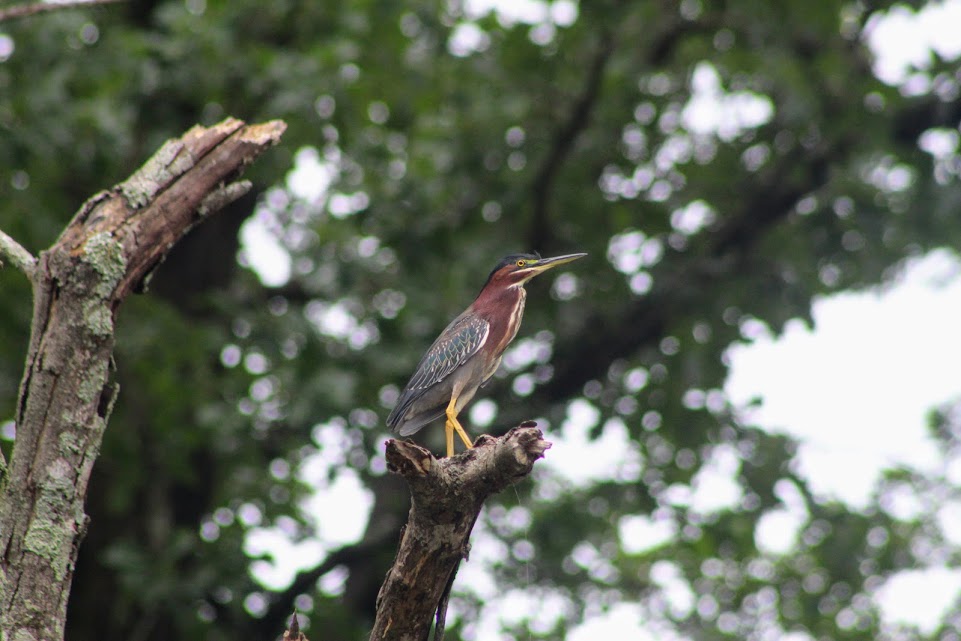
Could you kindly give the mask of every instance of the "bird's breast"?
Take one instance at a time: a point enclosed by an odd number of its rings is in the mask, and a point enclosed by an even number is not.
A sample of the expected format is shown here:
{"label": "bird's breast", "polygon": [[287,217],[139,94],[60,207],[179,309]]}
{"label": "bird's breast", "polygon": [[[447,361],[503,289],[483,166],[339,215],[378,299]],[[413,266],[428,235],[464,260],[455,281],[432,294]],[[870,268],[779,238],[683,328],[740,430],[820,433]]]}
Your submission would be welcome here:
{"label": "bird's breast", "polygon": [[505,295],[510,296],[510,313],[506,318],[506,322],[492,323],[490,329],[491,333],[489,339],[494,347],[496,354],[501,354],[516,336],[520,327],[524,312],[526,300],[526,292],[522,286],[509,290]]}

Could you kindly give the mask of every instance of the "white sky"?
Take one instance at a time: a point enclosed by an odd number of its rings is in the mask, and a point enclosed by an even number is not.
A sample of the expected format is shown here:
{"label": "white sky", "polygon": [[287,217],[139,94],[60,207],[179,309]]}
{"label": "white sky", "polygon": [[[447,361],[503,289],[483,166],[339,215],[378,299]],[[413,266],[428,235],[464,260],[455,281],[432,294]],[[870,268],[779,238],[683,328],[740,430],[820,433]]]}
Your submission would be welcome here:
{"label": "white sky", "polygon": [[961,379],[957,375],[961,352],[958,312],[961,308],[961,263],[948,252],[938,251],[912,263],[894,286],[881,292],[845,293],[815,302],[813,310],[815,326],[813,333],[796,320],[776,341],[767,336],[749,345],[739,344],[729,350],[732,368],[725,388],[733,403],[745,405],[755,396],[763,396],[763,406],[743,414],[764,427],[802,438],[806,444],[800,456],[802,467],[816,488],[858,507],[866,504],[880,467],[903,463],[929,470],[940,460],[935,446],[927,437],[924,418],[933,407],[961,396]]}
{"label": "white sky", "polygon": [[[911,262],[898,281],[878,291],[833,296],[815,302],[813,331],[793,322],[777,340],[767,336],[729,349],[731,368],[725,390],[735,404],[744,405],[757,396],[764,400],[758,409],[745,410],[745,417],[766,429],[790,434],[804,443],[798,457],[799,469],[818,493],[839,498],[855,507],[864,505],[884,468],[901,463],[929,470],[939,462],[939,453],[925,434],[925,416],[934,406],[961,397],[959,311],[961,307],[961,261],[941,251]],[[257,562],[257,576],[275,588],[288,583],[298,568],[313,565],[335,546],[358,539],[370,510],[370,497],[351,474],[341,474],[331,484],[320,480],[308,512],[319,515],[337,512],[338,518],[316,523],[323,542],[308,541],[290,549],[281,529],[262,530],[248,540],[248,552],[276,551],[278,563]],[[898,6],[868,26],[868,42],[879,56],[874,71],[890,84],[911,83],[914,69],[930,65],[932,50],[949,59],[961,55],[961,0],[933,4],[918,15]],[[598,441],[587,439],[588,428],[600,418],[596,410],[585,402],[573,404],[568,420],[551,431],[553,446],[541,468],[561,482],[577,485],[602,479],[629,478],[640,469],[635,448],[628,442],[625,425],[610,420]],[[914,624],[929,632],[961,588],[961,573],[943,567],[899,573],[876,593],[886,621]],[[473,626],[478,641],[501,640],[497,616],[515,620],[536,607],[513,594],[497,594],[484,569],[484,548],[495,558],[498,544],[478,523],[473,542],[477,552],[459,574],[459,584],[489,600],[482,616]],[[495,9],[501,23],[540,22],[531,32],[532,39],[552,37],[552,30],[577,20],[577,5],[569,0],[555,1],[549,10],[539,1],[470,0],[466,9],[470,20]],[[708,512],[734,504],[741,496],[733,477],[739,464],[736,454],[721,447],[690,488],[673,493],[672,500]],[[569,641],[587,641],[594,638],[674,639],[657,621],[644,620],[638,604],[622,603],[604,613],[596,612],[568,635]],[[257,217],[243,229],[244,257],[269,285],[284,283],[290,276],[290,257],[269,231],[270,215]],[[756,534],[760,548],[773,554],[788,552],[805,517],[789,486],[777,488],[786,507],[763,516]],[[657,545],[675,534],[677,524],[646,516],[623,518],[617,530],[625,548],[637,551]],[[287,186],[309,200],[321,199],[330,178],[315,150],[303,150]],[[454,55],[468,55],[487,46],[485,35],[468,20],[459,27],[449,47]],[[690,593],[673,577],[671,563],[660,572],[672,608],[690,608]],[[322,479],[335,460],[318,455],[302,473],[307,478]],[[540,604],[544,626],[564,605]],[[953,540],[961,540],[961,517],[946,520]],[[704,127],[719,129],[725,124],[705,121]],[[701,74],[711,89],[710,67]],[[694,100],[689,116],[697,116]],[[578,466],[566,464],[576,456]]]}

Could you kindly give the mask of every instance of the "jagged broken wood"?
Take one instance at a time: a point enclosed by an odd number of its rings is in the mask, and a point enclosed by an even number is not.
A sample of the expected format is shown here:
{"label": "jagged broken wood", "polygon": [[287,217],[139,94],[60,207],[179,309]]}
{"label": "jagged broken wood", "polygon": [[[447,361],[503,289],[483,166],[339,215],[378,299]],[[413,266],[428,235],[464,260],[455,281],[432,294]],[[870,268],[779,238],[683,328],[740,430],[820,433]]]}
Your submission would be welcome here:
{"label": "jagged broken wood", "polygon": [[442,637],[447,597],[460,562],[468,557],[470,532],[486,499],[529,474],[534,464],[551,445],[533,422],[525,422],[498,438],[485,435],[478,438],[474,448],[451,458],[437,459],[427,450],[409,441],[388,440],[386,444],[388,470],[404,476],[410,488],[412,501],[407,524],[403,530],[397,555],[377,598],[376,617],[370,641],[425,641],[436,618],[435,640]]}
{"label": "jagged broken wood", "polygon": [[90,475],[117,392],[110,373],[114,339],[114,324],[119,306],[130,293],[139,289],[147,276],[186,233],[216,209],[249,190],[249,184],[236,179],[242,169],[279,140],[287,125],[278,120],[252,126],[229,118],[211,128],[195,127],[179,139],[171,140],[126,181],[87,200],[53,246],[40,254],[36,261],[24,261],[33,286],[34,306],[31,336],[15,414],[16,434],[8,469],[0,468],[0,629],[6,639],[62,640],[67,600],[78,548],[86,527],[84,501]]}
{"label": "jagged broken wood", "polygon": [[307,637],[300,630],[299,621],[295,610],[291,617],[291,620],[288,629],[284,632],[283,641],[308,641]]}

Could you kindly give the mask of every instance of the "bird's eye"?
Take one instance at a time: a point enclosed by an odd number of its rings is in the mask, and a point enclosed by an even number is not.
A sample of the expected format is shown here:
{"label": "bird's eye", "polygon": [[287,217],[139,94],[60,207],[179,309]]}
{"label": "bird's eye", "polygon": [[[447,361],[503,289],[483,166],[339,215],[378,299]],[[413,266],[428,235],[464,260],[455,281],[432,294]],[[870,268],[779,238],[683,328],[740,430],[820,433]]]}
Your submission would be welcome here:
{"label": "bird's eye", "polygon": [[516,264],[519,267],[523,267],[526,265],[526,261],[522,259],[521,259],[517,261]]}

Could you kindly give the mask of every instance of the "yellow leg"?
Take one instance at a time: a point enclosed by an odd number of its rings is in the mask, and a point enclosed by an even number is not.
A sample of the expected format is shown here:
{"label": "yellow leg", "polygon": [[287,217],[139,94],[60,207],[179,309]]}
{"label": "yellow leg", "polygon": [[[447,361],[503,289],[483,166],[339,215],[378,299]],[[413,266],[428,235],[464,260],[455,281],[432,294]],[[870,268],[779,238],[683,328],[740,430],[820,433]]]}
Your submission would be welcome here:
{"label": "yellow leg", "polygon": [[454,452],[453,441],[453,433],[455,430],[468,449],[472,449],[472,442],[466,432],[457,419],[456,404],[458,394],[455,393],[452,398],[446,410],[446,415],[447,419],[445,425],[447,441],[447,456],[452,457]]}
{"label": "yellow leg", "polygon": [[456,418],[455,418],[453,422],[453,426],[457,433],[468,449],[472,449],[473,445],[471,440],[469,436]]}
{"label": "yellow leg", "polygon": [[445,430],[447,453],[448,458],[453,456],[454,452],[454,430],[452,425],[449,419],[445,424]]}

